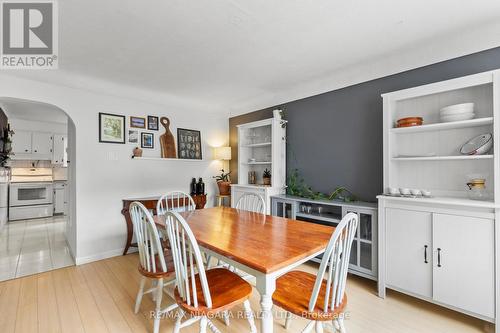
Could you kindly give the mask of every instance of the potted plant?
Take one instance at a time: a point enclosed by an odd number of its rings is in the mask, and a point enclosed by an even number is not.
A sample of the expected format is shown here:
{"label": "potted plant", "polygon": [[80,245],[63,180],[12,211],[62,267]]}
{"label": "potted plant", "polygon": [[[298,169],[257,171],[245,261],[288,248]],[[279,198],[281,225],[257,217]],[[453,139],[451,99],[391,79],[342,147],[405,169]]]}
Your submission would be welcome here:
{"label": "potted plant", "polygon": [[229,195],[230,193],[230,186],[231,182],[230,181],[229,176],[231,172],[225,173],[223,168],[222,170],[221,168],[221,174],[217,176],[212,177],[215,178],[218,186],[220,195]]}
{"label": "potted plant", "polygon": [[266,185],[271,185],[271,172],[266,168],[263,173],[263,184]]}

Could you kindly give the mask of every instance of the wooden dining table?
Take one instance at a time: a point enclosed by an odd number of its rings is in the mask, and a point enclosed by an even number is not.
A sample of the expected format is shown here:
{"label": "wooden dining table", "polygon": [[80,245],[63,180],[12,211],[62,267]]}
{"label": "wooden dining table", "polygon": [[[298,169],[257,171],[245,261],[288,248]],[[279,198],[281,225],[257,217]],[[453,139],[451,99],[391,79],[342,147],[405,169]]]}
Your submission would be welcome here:
{"label": "wooden dining table", "polygon": [[[324,252],[335,228],[327,226],[240,210],[227,207],[216,207],[181,213],[189,225],[202,251],[235,267],[255,277],[257,290],[260,294],[261,316],[261,332],[266,333],[273,332],[272,295],[276,287],[276,279],[280,276]],[[155,217],[158,228],[165,228],[165,222],[163,218]]]}

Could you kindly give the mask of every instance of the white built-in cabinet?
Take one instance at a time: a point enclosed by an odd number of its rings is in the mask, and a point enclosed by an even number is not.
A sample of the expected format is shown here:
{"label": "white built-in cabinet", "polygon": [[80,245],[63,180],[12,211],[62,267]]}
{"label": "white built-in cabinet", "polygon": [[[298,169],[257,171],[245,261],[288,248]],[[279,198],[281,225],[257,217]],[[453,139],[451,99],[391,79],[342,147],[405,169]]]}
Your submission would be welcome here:
{"label": "white built-in cabinet", "polygon": [[12,137],[12,150],[14,154],[11,158],[17,160],[48,160],[52,161],[52,164],[58,165],[67,166],[67,155],[66,151],[67,147],[67,136],[63,134],[56,134],[52,133],[35,131],[16,130]]}
{"label": "white built-in cabinet", "polygon": [[386,258],[387,262],[386,279],[386,286],[426,299],[487,318],[494,318],[495,301],[494,292],[495,288],[494,273],[494,224],[492,219],[408,210],[404,209],[386,208]]}
{"label": "white built-in cabinet", "polygon": [[[496,333],[500,333],[498,322],[500,315],[500,229],[499,225],[500,209],[500,71],[490,71],[469,76],[389,93],[383,95],[384,179],[384,193],[389,188],[427,189],[433,194],[431,198],[380,195],[378,212],[379,256],[378,285],[380,297],[385,297],[386,287],[483,319],[496,324]],[[450,105],[469,102],[475,103],[475,119],[453,122],[440,122],[439,109]],[[460,155],[460,147],[472,137],[490,132],[495,140],[492,150],[483,155]],[[473,200],[468,197],[467,182],[474,174],[485,178],[488,197],[483,200]],[[396,128],[395,122],[402,117],[421,117],[425,120],[422,126]]]}
{"label": "white built-in cabinet", "polygon": [[[238,184],[231,184],[231,206],[235,207],[240,197],[246,193],[251,193],[260,195],[264,199],[266,206],[266,214],[270,214],[271,210],[271,196],[285,193],[286,181],[286,121],[282,119],[279,110],[275,110],[272,118],[262,120],[238,125]],[[263,173],[267,168],[271,173],[271,185],[263,185]],[[256,184],[249,184],[249,172],[255,172],[256,176]]]}
{"label": "white built-in cabinet", "polygon": [[494,318],[495,303],[494,240],[494,221],[490,219],[446,214],[433,214],[432,242],[433,246],[433,299],[438,302],[458,308],[490,318]]}
{"label": "white built-in cabinet", "polygon": [[432,250],[432,214],[428,212],[424,212],[396,209],[387,209],[386,214],[386,261],[391,263],[387,268],[386,275],[387,285],[425,297],[432,298],[432,266],[431,262]]}

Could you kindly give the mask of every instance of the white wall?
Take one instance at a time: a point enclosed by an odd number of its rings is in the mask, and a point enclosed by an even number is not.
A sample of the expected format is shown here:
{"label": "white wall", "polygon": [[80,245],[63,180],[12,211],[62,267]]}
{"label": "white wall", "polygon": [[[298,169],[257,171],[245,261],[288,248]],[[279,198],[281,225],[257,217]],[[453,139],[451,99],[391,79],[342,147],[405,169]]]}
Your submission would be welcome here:
{"label": "white wall", "polygon": [[14,131],[19,130],[33,131],[46,132],[61,134],[67,134],[67,124],[53,122],[47,121],[48,122],[40,121],[35,121],[23,119],[16,118],[12,116],[9,116],[9,122],[11,126]]}
{"label": "white wall", "polygon": [[[203,177],[207,185],[208,205],[212,205],[217,188],[212,178],[221,166],[221,162],[211,160],[212,153],[210,147],[227,144],[228,136],[228,117],[181,109],[177,106],[159,105],[129,98],[125,98],[104,94],[60,86],[3,75],[0,75],[0,90],[3,97],[12,97],[51,103],[65,111],[71,118],[75,126],[75,147],[70,143],[70,160],[75,167],[76,191],[70,196],[76,205],[70,208],[70,215],[76,215],[76,249],[72,248],[78,264],[120,254],[125,245],[126,226],[121,212],[122,198],[156,195],[171,190],[188,190],[191,177]],[[133,144],[107,144],[98,142],[98,112],[114,113],[127,116],[127,131],[128,129],[128,116],[166,116],[170,118],[172,132],[175,136],[177,127],[201,130],[203,145],[204,162],[131,160]],[[158,136],[161,131],[155,131],[155,150],[144,152],[144,156],[160,155]],[[69,239],[70,245],[74,246],[74,240]],[[71,142],[73,133],[68,133]]]}

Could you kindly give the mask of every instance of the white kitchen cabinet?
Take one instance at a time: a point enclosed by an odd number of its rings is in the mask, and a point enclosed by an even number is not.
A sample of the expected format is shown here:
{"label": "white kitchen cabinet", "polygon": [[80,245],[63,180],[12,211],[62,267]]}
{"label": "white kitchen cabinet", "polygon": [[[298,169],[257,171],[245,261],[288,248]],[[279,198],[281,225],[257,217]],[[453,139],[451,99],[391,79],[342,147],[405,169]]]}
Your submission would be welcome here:
{"label": "white kitchen cabinet", "polygon": [[60,182],[56,182],[54,185],[54,214],[64,214],[66,211],[66,183]]}
{"label": "white kitchen cabinet", "polygon": [[14,154],[12,159],[25,160],[52,160],[52,133],[40,132],[36,132],[17,130],[12,138],[12,145]]}
{"label": "white kitchen cabinet", "polygon": [[494,268],[494,221],[489,219],[443,214],[433,214],[433,252],[434,256],[433,275],[433,300],[488,317],[494,317],[495,304],[494,289],[495,291]]}
{"label": "white kitchen cabinet", "polygon": [[14,134],[12,136],[12,150],[16,155],[12,156],[14,157],[15,159],[17,154],[31,154],[32,150],[32,132],[19,130],[16,130]]}
{"label": "white kitchen cabinet", "polygon": [[38,154],[46,156],[50,156],[52,152],[52,133],[38,132],[33,132],[32,135],[32,154],[36,155]]}
{"label": "white kitchen cabinet", "polygon": [[398,289],[406,291],[419,296],[428,297],[432,297],[432,265],[431,261],[432,253],[432,214],[428,212],[422,212],[388,208],[386,210],[386,236],[387,284]]}
{"label": "white kitchen cabinet", "polygon": [[67,164],[66,150],[67,146],[67,136],[62,134],[54,134],[53,139],[53,145],[52,164],[66,166]]}

